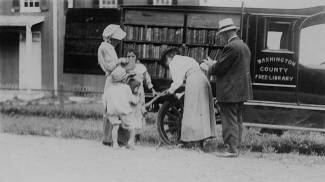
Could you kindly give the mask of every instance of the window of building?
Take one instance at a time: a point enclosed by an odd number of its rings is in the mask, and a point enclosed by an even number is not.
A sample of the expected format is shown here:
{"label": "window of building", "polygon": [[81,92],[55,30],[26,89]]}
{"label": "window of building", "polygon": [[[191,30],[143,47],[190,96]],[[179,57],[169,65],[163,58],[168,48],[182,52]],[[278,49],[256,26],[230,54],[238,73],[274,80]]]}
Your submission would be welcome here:
{"label": "window of building", "polygon": [[118,6],[118,0],[99,0],[99,7],[102,8],[117,8]]}
{"label": "window of building", "polygon": [[172,0],[153,0],[153,5],[172,5]]}
{"label": "window of building", "polygon": [[20,0],[20,11],[23,12],[39,12],[41,11],[40,6],[40,0]]}
{"label": "window of building", "polygon": [[292,34],[290,30],[291,30],[292,24],[291,22],[279,21],[273,20],[269,20],[267,24],[266,32],[265,36],[266,35],[265,47],[266,49],[277,50],[292,50]]}

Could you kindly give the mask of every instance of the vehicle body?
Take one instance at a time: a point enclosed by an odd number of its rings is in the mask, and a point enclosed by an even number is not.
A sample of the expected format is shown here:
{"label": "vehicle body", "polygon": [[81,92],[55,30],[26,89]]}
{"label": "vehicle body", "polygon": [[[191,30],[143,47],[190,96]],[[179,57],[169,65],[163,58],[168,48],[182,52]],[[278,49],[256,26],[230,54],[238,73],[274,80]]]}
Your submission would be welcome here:
{"label": "vehicle body", "polygon": [[[325,30],[325,11],[324,7],[317,7],[321,10],[316,10],[314,14],[308,15],[296,14],[303,12],[295,11],[276,11],[272,10],[266,11],[257,9],[247,10],[243,18],[242,38],[248,45],[251,49],[252,53],[251,68],[251,75],[253,83],[253,94],[254,100],[250,100],[245,103],[244,121],[246,126],[251,126],[270,129],[274,131],[290,129],[310,131],[318,131],[325,132],[325,53],[316,53],[318,52],[300,54],[304,51],[312,51],[305,45],[300,45],[306,43],[305,36],[311,35],[312,41],[317,41],[319,36],[324,38]],[[183,105],[183,98],[178,98],[174,96],[165,96],[164,101],[158,113],[157,124],[159,133],[163,141],[170,144],[179,142]],[[269,40],[273,34],[279,34],[277,48],[268,48]],[[316,35],[301,33],[306,29],[312,29],[319,26],[319,31],[313,31]],[[319,56],[315,56],[316,61],[306,60],[302,60],[306,58],[314,59],[313,54],[319,54]],[[325,50],[323,46],[317,51]],[[214,87],[214,81],[210,83]]]}
{"label": "vehicle body", "polygon": [[[240,36],[247,43],[250,48],[252,53],[251,64],[251,73],[253,92],[253,100],[245,101],[244,124],[248,126],[255,126],[263,128],[280,129],[300,129],[312,131],[325,131],[325,36],[325,6],[297,9],[235,8],[172,6],[122,6],[120,12],[114,11],[115,18],[120,13],[120,20],[114,19],[114,22],[120,22],[122,27],[126,25],[126,12],[130,11],[141,12],[137,14],[144,17],[134,17],[137,21],[152,15],[148,12],[173,13],[185,13],[184,17],[187,19],[189,15],[197,12],[208,15],[212,20],[209,21],[217,24],[213,18],[216,17],[222,17],[233,16],[236,22],[240,22]],[[155,112],[159,110],[160,115],[158,121],[159,130],[166,133],[169,128],[164,126],[164,121],[169,119],[165,118],[169,110],[176,105],[177,110],[173,111],[177,114],[180,123],[182,107],[182,98],[177,98],[173,96],[165,96],[160,98],[154,103],[152,108]],[[111,11],[102,9],[98,10],[90,10],[75,9],[72,14],[76,17],[76,21],[83,22],[88,26],[100,16],[105,12]],[[152,80],[156,90],[161,91],[170,86],[171,80],[156,78]],[[211,85],[215,95],[215,82],[211,79]],[[123,55],[123,45],[125,42],[119,48],[120,55]],[[67,22],[73,22],[69,17],[69,11],[67,14]],[[73,60],[73,57],[67,57],[67,60]],[[97,40],[101,40],[99,33]],[[86,59],[90,63],[91,57]],[[66,42],[66,48],[70,48]],[[148,100],[152,99],[148,94]],[[180,127],[178,122],[175,126]],[[201,19],[194,19],[197,21],[201,21]],[[95,38],[90,36],[89,40]],[[80,61],[81,57],[75,60]],[[134,42],[135,45],[140,42]]]}

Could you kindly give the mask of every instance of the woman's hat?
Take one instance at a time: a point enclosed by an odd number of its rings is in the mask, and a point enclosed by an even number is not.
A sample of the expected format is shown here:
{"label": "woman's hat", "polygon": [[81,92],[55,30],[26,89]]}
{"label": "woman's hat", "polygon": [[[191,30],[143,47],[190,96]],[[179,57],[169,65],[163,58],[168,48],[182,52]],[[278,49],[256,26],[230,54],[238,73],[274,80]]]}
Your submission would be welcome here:
{"label": "woman's hat", "polygon": [[128,78],[129,75],[127,74],[125,69],[120,66],[117,66],[111,73],[111,75],[110,73],[113,82],[120,82]]}
{"label": "woman's hat", "polygon": [[102,34],[103,37],[110,37],[115,39],[120,40],[124,39],[126,35],[126,32],[123,31],[119,25],[113,24],[111,24],[107,26],[104,30]]}
{"label": "woman's hat", "polygon": [[219,29],[218,33],[224,32],[230,30],[236,30],[240,29],[236,26],[235,26],[233,21],[232,18],[225,18],[227,19],[220,20],[219,23]]}

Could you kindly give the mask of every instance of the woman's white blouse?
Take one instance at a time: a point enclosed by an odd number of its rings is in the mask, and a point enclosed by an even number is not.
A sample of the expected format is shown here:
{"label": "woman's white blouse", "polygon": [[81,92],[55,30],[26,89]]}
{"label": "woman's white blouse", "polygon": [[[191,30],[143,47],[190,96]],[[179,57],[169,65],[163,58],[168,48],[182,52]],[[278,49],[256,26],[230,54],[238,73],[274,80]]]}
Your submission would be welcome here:
{"label": "woman's white blouse", "polygon": [[118,58],[115,49],[111,44],[106,42],[102,42],[98,50],[98,61],[102,69],[106,74],[106,76],[108,75],[114,70],[118,63]]}
{"label": "woman's white blouse", "polygon": [[182,85],[184,80],[185,80],[185,76],[187,71],[193,68],[197,68],[200,69],[200,67],[196,60],[190,57],[185,56],[175,55],[173,59],[171,61],[169,65],[170,72],[173,82],[171,85],[170,89],[169,87],[169,92],[174,93],[176,89],[177,89]]}

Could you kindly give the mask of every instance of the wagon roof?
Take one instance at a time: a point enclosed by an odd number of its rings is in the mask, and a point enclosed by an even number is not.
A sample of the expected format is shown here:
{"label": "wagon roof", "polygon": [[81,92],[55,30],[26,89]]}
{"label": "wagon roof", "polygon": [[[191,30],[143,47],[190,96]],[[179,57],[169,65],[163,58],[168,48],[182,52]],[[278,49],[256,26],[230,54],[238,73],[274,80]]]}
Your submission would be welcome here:
{"label": "wagon roof", "polygon": [[[198,11],[202,12],[203,11],[209,13],[232,13],[236,14],[241,13],[241,8],[239,7],[222,7],[200,6],[155,6],[149,5],[141,6],[133,5],[129,5],[127,6],[121,6],[121,8],[128,9],[154,10],[165,11],[185,11],[194,12]],[[310,15],[325,11],[325,6],[317,6],[313,7],[306,8],[292,9],[286,9],[264,8],[245,8],[245,13],[252,14],[259,14],[263,15],[264,14],[285,15],[310,16],[308,15]]]}

